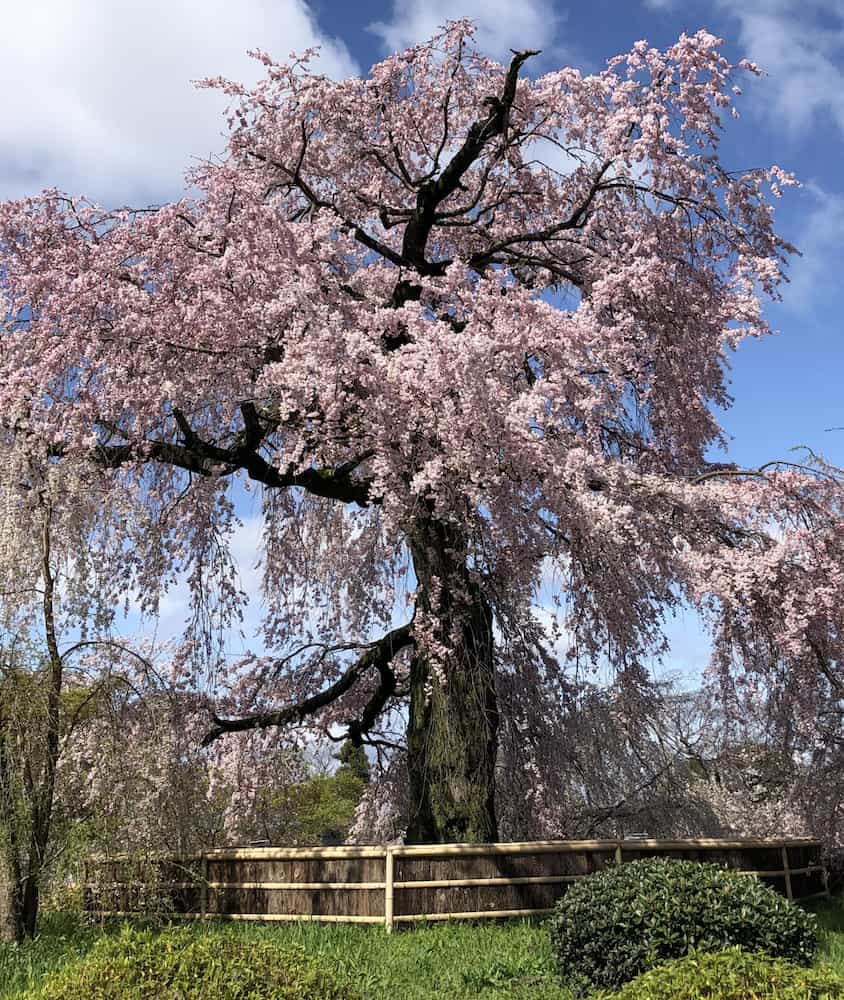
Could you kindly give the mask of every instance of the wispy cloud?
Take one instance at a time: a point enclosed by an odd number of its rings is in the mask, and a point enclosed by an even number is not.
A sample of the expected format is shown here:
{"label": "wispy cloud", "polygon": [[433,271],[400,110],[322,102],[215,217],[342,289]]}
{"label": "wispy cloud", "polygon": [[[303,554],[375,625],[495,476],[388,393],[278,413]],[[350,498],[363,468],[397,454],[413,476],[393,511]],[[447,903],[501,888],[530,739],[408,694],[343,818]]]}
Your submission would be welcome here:
{"label": "wispy cloud", "polygon": [[372,24],[369,29],[381,38],[385,49],[390,52],[401,50],[430,38],[447,20],[467,16],[478,25],[478,43],[482,49],[499,60],[508,60],[511,49],[535,48],[543,50],[546,59],[563,55],[564,51],[558,36],[566,16],[549,0],[524,0],[515,4],[508,0],[466,0],[456,8],[450,0],[394,0],[390,19]]}
{"label": "wispy cloud", "polygon": [[804,134],[828,118],[844,129],[844,0],[716,0],[717,6],[728,16],[738,21],[740,44],[745,55],[758,63],[770,76],[763,87],[754,88],[752,97],[756,111],[796,134]]}
{"label": "wispy cloud", "polygon": [[790,285],[784,292],[784,301],[787,308],[795,312],[811,315],[833,303],[840,295],[840,262],[842,233],[844,233],[844,194],[830,192],[811,182],[806,184],[800,194],[804,204],[802,222],[793,240],[803,256],[792,261],[790,268]]}
{"label": "wispy cloud", "polygon": [[0,72],[3,112],[0,116],[0,198],[24,195],[55,185],[75,194],[85,192],[106,203],[140,203],[163,200],[181,191],[183,171],[196,160],[221,151],[224,99],[208,91],[195,91],[190,80],[220,74],[251,82],[263,68],[246,56],[246,49],[262,48],[279,59],[313,45],[322,44],[321,69],[332,75],[347,75],[357,70],[343,42],[321,34],[304,0],[237,0],[150,0],[143,4],[116,4],[111,0],[42,0],[4,5]]}

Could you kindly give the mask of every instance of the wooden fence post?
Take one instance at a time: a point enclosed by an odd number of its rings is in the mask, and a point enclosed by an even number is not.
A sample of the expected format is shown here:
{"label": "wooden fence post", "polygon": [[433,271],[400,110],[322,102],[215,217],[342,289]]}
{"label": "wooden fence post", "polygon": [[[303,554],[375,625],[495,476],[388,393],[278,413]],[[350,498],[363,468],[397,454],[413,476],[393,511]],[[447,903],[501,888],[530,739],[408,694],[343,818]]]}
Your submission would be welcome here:
{"label": "wooden fence post", "polygon": [[[476,919],[531,915],[550,912],[549,903],[562,891],[551,887],[577,881],[606,865],[621,865],[637,853],[658,851],[687,853],[729,848],[750,852],[771,865],[740,874],[784,880],[780,890],[791,899],[800,898],[807,888],[801,875],[821,873],[824,893],[830,892],[829,875],[820,864],[803,866],[802,856],[791,865],[790,848],[820,850],[820,842],[805,839],[764,841],[703,839],[678,841],[619,839],[599,841],[547,841],[496,844],[412,845],[373,845],[354,847],[230,849],[203,851],[184,859],[182,881],[169,883],[170,890],[190,889],[191,905],[185,913],[180,906],[173,916],[204,920],[213,919],[285,921],[304,920],[382,924],[388,934],[399,924],[420,920]],[[132,883],[120,880],[120,866],[129,867],[129,858],[87,860],[82,864],[83,890],[87,912],[95,919],[132,909],[122,897]],[[558,875],[561,866],[555,859],[524,869],[536,873],[526,876],[519,865],[503,876],[499,865],[474,864],[464,858],[571,854],[578,860],[562,867],[570,872]],[[263,912],[226,912],[226,890],[262,889],[270,894]],[[518,887],[519,908],[505,909],[512,896],[511,887]],[[455,888],[478,892],[437,892],[420,897],[419,891]],[[441,858],[428,872],[416,859]],[[461,910],[468,898],[477,899],[477,910]],[[223,872],[217,871],[219,858],[232,862]],[[266,871],[266,862],[283,862],[277,870]],[[306,873],[299,861],[316,862]],[[435,897],[432,907],[422,903],[431,894]],[[778,844],[781,869],[774,868]],[[401,894],[401,907],[396,907],[396,893]],[[252,874],[252,862],[260,862]]]}
{"label": "wooden fence post", "polygon": [[785,878],[786,894],[789,901],[793,901],[793,893],[790,868],[788,856],[788,848],[784,844],[781,849],[783,868]]}
{"label": "wooden fence post", "polygon": [[385,904],[384,908],[385,920],[385,924],[387,933],[392,933],[394,922],[394,858],[393,849],[387,845],[385,852]]}
{"label": "wooden fence post", "polygon": [[201,881],[200,888],[200,912],[201,920],[205,921],[207,917],[208,901],[208,858],[204,851],[201,856],[200,877]]}

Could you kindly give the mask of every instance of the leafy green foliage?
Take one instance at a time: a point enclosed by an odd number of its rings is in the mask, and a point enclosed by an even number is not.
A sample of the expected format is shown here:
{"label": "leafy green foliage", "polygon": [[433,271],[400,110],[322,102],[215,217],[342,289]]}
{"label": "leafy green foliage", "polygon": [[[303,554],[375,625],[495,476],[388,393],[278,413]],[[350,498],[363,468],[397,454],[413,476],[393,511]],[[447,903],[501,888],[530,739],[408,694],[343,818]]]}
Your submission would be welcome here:
{"label": "leafy green foliage", "polygon": [[258,1000],[354,1000],[354,994],[339,984],[325,966],[294,946],[277,947],[267,942],[251,942],[233,937],[196,934],[185,928],[172,929],[159,933],[125,927],[118,936],[102,938],[86,957],[70,965],[42,986],[22,995],[20,1000],[150,1000]]}
{"label": "leafy green foliage", "polygon": [[686,955],[689,951],[718,952],[737,945],[750,952],[766,952],[808,966],[818,946],[815,919],[755,879],[708,864],[672,859],[653,859],[622,864],[574,884],[558,903],[550,923],[551,940],[561,976],[581,992],[590,987],[616,988],[661,963]]}
{"label": "leafy green foliage", "polygon": [[340,762],[338,773],[345,769],[357,776],[364,784],[368,784],[370,780],[370,764],[363,747],[354,745],[350,740],[346,740],[334,758]]}
{"label": "leafy green foliage", "polygon": [[718,953],[695,953],[659,966],[641,975],[606,1000],[728,1000],[837,1000],[844,997],[844,980],[828,969],[805,969],[783,960],[760,954],[750,954],[736,948]]}
{"label": "leafy green foliage", "polygon": [[352,824],[355,812],[364,789],[364,782],[349,769],[341,767],[332,775],[315,775],[285,792],[291,834],[288,839],[293,843],[305,845],[318,845],[326,839],[342,842]]}
{"label": "leafy green foliage", "polygon": [[[559,986],[546,924],[535,921],[514,921],[505,923],[439,923],[387,935],[383,928],[354,925],[305,923],[280,925],[212,923],[187,927],[184,932],[208,941],[215,953],[228,946],[221,943],[232,938],[258,955],[265,946],[280,952],[304,952],[322,967],[332,969],[350,997],[357,993],[366,1000],[573,1000],[569,989]],[[34,988],[76,966],[98,941],[119,934],[118,926],[80,927],[68,919],[48,915],[37,938],[20,947],[0,945],[0,1000],[45,1000]],[[844,978],[844,909],[840,903],[817,902],[816,907],[823,932],[821,956]],[[808,993],[796,993],[799,1000],[828,1000]]]}
{"label": "leafy green foliage", "polygon": [[[347,989],[339,995],[351,998],[358,995],[366,1000],[572,1000],[568,992],[559,988],[546,928],[538,922],[515,921],[504,924],[439,923],[387,935],[382,927],[318,923],[264,924],[259,923],[190,925],[184,932],[209,940],[215,953],[224,940],[233,939],[258,955],[265,946],[283,953],[305,953],[323,968],[329,968]],[[120,926],[106,923],[105,927],[77,927],[69,919],[46,916],[43,933],[20,948],[0,945],[0,1000],[46,1000],[35,988],[55,977],[63,977],[70,965],[77,966],[98,940],[120,934]],[[203,1000],[213,1000],[210,992]],[[95,994],[85,1000],[98,1000]]]}

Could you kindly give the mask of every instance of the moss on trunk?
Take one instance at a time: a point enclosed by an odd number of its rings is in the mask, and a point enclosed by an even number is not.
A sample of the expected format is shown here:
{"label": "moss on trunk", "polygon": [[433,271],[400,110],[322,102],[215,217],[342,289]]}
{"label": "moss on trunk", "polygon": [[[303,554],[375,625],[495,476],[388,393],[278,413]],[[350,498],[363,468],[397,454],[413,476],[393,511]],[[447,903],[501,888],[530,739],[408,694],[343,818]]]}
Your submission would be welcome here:
{"label": "moss on trunk", "polygon": [[488,842],[498,839],[494,800],[494,775],[498,722],[493,653],[492,613],[489,603],[468,570],[465,541],[452,530],[434,520],[418,523],[410,537],[417,582],[417,622],[423,630],[429,615],[436,624],[431,633],[442,654],[432,653],[423,640],[412,663],[410,705],[407,737],[411,816],[406,839],[410,843],[465,842]]}

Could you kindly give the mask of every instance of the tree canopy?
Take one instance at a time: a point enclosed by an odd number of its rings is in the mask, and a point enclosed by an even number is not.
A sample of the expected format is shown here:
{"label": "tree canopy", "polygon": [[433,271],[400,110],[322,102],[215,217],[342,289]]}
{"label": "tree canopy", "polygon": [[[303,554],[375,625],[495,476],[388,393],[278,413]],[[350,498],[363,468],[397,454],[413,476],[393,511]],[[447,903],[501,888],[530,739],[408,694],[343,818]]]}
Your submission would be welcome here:
{"label": "tree canopy", "polygon": [[[166,206],[112,210],[55,191],[0,205],[0,271],[7,304],[0,359],[0,409],[10,452],[38,456],[62,469],[63,495],[101,496],[82,569],[100,582],[106,614],[113,593],[136,588],[152,612],[162,585],[187,571],[194,591],[195,629],[182,654],[185,671],[216,663],[212,634],[236,621],[243,601],[226,547],[237,518],[233,482],[262,491],[265,655],[231,670],[206,739],[252,728],[308,724],[406,757],[410,839],[491,839],[497,833],[492,785],[499,732],[539,725],[581,664],[609,662],[631,699],[646,681],[645,657],[665,651],[664,614],[684,602],[700,610],[714,635],[716,666],[761,677],[782,669],[813,688],[838,682],[844,578],[840,477],[815,457],[745,469],[708,458],[723,439],[716,410],[728,405],[728,355],[743,339],[768,334],[759,296],[777,297],[791,246],[774,232],[772,202],[794,179],[779,167],[730,170],[719,159],[720,134],[740,94],[736,79],[760,71],[748,61],[730,65],[708,32],[685,35],[663,52],[640,42],[593,75],[567,67],[531,78],[529,50],[501,66],[474,48],[471,23],[456,20],[430,41],[374,65],[367,77],[334,81],[311,71],[308,54],[286,66],[259,52],[267,76],[253,89],[220,78],[203,82],[230,96],[226,153],[190,172],[192,194]],[[7,509],[29,502],[25,475],[4,479]],[[560,606],[550,626],[535,606],[550,587]],[[406,718],[406,737],[391,732]]]}

